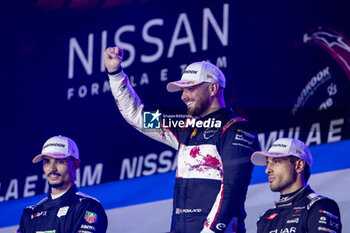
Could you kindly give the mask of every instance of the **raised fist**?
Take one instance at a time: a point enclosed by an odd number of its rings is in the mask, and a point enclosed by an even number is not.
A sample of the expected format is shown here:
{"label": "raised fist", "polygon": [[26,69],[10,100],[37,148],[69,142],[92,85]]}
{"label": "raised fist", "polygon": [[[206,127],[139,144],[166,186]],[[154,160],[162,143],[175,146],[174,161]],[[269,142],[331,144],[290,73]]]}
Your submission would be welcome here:
{"label": "raised fist", "polygon": [[123,59],[123,49],[119,47],[108,47],[104,53],[104,63],[109,73],[116,71],[120,68],[121,63]]}

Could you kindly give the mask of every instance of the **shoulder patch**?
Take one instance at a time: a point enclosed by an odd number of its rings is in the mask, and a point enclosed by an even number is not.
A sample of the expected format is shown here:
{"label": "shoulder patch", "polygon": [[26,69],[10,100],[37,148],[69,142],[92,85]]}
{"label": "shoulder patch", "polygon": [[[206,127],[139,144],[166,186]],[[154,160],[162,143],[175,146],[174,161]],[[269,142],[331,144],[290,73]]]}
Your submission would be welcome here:
{"label": "shoulder patch", "polygon": [[273,209],[276,209],[276,206],[272,207],[266,210],[258,219],[259,222],[260,219],[264,219],[263,218],[268,216],[266,216],[270,210],[270,212],[275,210]]}
{"label": "shoulder patch", "polygon": [[307,196],[310,201],[308,205],[307,206],[307,210],[309,210],[313,204],[320,200],[324,199],[328,199],[327,198],[316,193],[311,193]]}
{"label": "shoulder patch", "polygon": [[222,128],[222,134],[224,134],[227,129],[228,129],[234,124],[238,122],[247,122],[247,120],[241,117],[237,117],[230,119]]}
{"label": "shoulder patch", "polygon": [[48,197],[46,197],[40,201],[36,204],[35,205],[27,206],[26,209],[30,209],[33,210],[36,206],[40,205],[46,201],[47,201]]}
{"label": "shoulder patch", "polygon": [[76,192],[75,194],[82,197],[83,198],[92,199],[98,202],[101,202],[99,200],[94,197],[88,195],[81,192]]}

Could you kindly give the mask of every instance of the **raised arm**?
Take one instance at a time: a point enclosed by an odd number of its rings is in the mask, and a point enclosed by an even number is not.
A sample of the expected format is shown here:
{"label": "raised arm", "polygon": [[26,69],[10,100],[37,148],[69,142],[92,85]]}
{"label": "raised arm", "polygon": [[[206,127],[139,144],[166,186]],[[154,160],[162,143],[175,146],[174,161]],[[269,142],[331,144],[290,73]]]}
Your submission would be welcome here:
{"label": "raised arm", "polygon": [[178,141],[177,137],[174,132],[167,128],[153,129],[144,129],[143,125],[144,105],[132,87],[127,76],[123,71],[121,67],[121,63],[123,58],[123,52],[122,48],[116,47],[106,49],[104,56],[104,61],[106,66],[109,73],[109,78],[110,82],[111,90],[116,102],[119,109],[122,115],[126,121],[139,131],[155,140],[166,144],[174,148],[174,149],[178,149]]}

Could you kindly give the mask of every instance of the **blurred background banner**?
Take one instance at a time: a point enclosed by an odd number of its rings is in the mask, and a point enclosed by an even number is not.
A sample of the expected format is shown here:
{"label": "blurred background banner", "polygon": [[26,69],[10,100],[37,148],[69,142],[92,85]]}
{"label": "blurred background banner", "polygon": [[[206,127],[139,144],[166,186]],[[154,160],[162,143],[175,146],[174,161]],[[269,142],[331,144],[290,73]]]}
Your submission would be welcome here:
{"label": "blurred background banner", "polygon": [[[165,87],[168,82],[180,79],[182,72],[187,65],[195,61],[208,60],[221,68],[227,78],[226,102],[237,113],[247,118],[258,134],[262,150],[267,150],[273,141],[281,137],[296,137],[312,146],[337,143],[350,138],[350,17],[347,10],[350,4],[344,1],[292,1],[288,2],[272,1],[217,1],[105,0],[37,0],[21,2],[11,1],[2,3],[0,14],[2,32],[0,37],[1,59],[1,82],[0,90],[1,112],[0,118],[2,162],[0,172],[0,202],[43,194],[49,190],[40,164],[32,164],[31,160],[41,152],[41,147],[49,137],[61,134],[72,138],[78,145],[82,162],[77,177],[77,186],[82,187],[171,172],[176,169],[176,151],[150,139],[133,129],[121,116],[112,96],[103,62],[103,53],[107,47],[118,45],[125,49],[123,67],[136,91],[149,109],[158,109],[163,113],[186,113],[185,105],[180,101],[180,93],[167,93]],[[328,165],[339,168],[332,159]],[[343,163],[341,169],[350,168],[347,163]]]}

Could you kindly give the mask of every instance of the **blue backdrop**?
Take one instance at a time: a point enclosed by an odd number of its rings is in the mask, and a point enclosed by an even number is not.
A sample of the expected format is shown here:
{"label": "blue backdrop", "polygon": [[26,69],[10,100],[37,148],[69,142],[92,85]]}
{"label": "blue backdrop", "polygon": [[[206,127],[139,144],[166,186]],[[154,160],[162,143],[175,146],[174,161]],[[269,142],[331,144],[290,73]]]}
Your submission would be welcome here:
{"label": "blue backdrop", "polygon": [[52,3],[42,0],[15,7],[7,5],[1,12],[2,31],[1,36],[1,132],[0,137],[2,156],[0,175],[0,202],[41,194],[47,191],[41,165],[31,163],[32,158],[41,152],[41,147],[49,137],[61,134],[70,137],[77,142],[80,152],[82,163],[77,179],[78,186],[85,186],[175,171],[175,151],[142,135],[127,124],[121,116],[112,97],[101,55],[106,48],[117,44],[125,49],[125,60],[123,65],[138,94],[149,107],[158,108],[165,112],[184,112],[179,93],[167,93],[165,87],[168,82],[180,79],[183,68],[188,64],[200,60],[208,60],[220,67],[227,77],[226,101],[236,112],[248,119],[258,133],[262,149],[268,148],[274,140],[280,137],[297,137],[311,146],[340,141],[349,138],[350,81],[349,77],[350,49],[349,4],[344,2],[324,1],[295,1],[291,2],[269,1],[163,1],[159,0],[137,1],[66,1]]}

